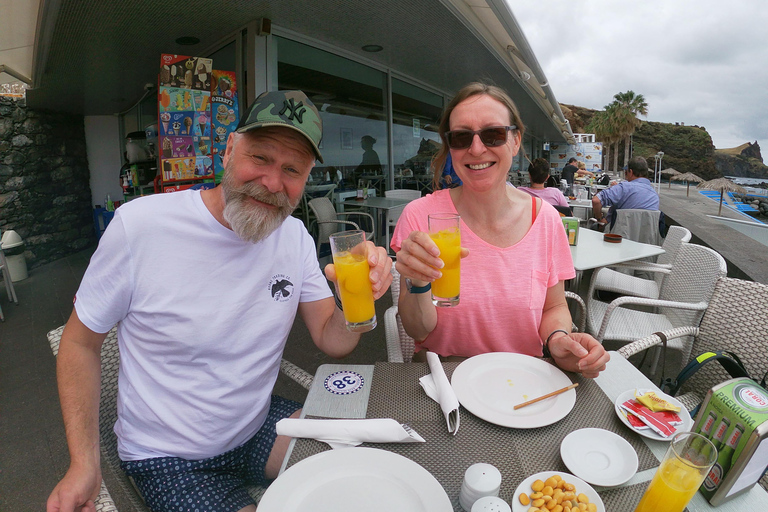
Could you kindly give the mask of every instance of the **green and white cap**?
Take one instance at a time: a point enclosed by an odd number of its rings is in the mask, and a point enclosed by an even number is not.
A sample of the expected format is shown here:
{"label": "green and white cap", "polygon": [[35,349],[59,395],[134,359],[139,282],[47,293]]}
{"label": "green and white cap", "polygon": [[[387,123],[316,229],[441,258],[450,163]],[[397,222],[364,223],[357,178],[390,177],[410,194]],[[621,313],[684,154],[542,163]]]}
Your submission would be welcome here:
{"label": "green and white cap", "polygon": [[246,110],[241,118],[236,131],[241,134],[254,129],[272,126],[284,126],[296,130],[308,139],[319,161],[323,164],[323,159],[318,147],[322,137],[322,120],[316,107],[302,91],[275,91],[262,93]]}

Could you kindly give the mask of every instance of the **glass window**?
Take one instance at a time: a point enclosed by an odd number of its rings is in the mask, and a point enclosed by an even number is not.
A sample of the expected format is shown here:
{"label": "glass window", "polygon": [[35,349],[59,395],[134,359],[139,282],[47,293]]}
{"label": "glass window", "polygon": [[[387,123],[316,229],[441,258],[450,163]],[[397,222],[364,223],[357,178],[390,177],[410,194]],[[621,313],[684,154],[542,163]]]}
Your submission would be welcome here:
{"label": "glass window", "polygon": [[398,79],[392,78],[393,130],[393,159],[395,174],[395,188],[412,188],[424,191],[431,190],[432,175],[430,171],[431,160],[440,147],[441,142],[438,132],[438,125],[444,102],[443,97]]}
{"label": "glass window", "polygon": [[320,111],[324,130],[321,148],[325,164],[318,163],[312,173],[311,180],[314,185],[328,181],[336,182],[338,190],[356,190],[360,181],[377,189],[377,194],[382,194],[386,187],[389,166],[387,132],[386,73],[319,49],[274,35],[273,40],[277,47],[277,65],[278,88],[282,90],[303,90]]}

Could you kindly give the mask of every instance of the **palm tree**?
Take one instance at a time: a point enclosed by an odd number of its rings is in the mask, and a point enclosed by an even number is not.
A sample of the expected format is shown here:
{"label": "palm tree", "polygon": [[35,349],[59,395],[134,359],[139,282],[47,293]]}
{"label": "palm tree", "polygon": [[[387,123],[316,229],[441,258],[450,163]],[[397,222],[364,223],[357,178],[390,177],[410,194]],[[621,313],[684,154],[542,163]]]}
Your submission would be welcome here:
{"label": "palm tree", "polygon": [[608,172],[611,168],[611,146],[617,138],[612,125],[609,114],[607,110],[603,110],[595,113],[585,130],[589,133],[594,133],[597,141],[603,142],[605,150],[605,160],[604,169]]}
{"label": "palm tree", "polygon": [[634,132],[641,122],[636,116],[639,115],[646,116],[648,111],[648,105],[642,94],[636,94],[631,89],[629,91],[615,94],[613,104],[617,109],[617,123],[620,133],[622,133],[625,139],[625,150],[624,161],[625,165],[628,163],[630,150],[630,139]]}

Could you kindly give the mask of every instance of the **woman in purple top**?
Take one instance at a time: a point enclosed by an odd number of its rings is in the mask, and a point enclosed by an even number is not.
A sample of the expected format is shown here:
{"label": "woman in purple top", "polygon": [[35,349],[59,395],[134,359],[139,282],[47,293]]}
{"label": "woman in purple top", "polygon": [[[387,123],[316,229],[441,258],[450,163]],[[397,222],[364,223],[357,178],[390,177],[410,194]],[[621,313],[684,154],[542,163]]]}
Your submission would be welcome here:
{"label": "woman in purple top", "polygon": [[549,165],[546,159],[537,157],[529,167],[528,171],[531,181],[531,187],[518,187],[518,189],[536,197],[540,198],[554,206],[560,206],[565,208],[569,208],[566,198],[558,188],[550,187],[545,189],[545,184],[549,177]]}

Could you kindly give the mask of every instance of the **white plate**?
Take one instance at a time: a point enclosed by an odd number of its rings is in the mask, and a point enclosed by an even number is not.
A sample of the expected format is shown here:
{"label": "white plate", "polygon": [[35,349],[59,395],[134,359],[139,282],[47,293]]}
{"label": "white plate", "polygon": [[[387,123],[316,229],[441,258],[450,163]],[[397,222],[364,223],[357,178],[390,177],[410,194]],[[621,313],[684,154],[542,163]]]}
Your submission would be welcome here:
{"label": "white plate", "polygon": [[544,481],[551,476],[556,475],[560,475],[566,482],[574,484],[576,494],[583,493],[589,498],[590,503],[595,503],[597,507],[597,512],[606,512],[605,506],[597,492],[588,484],[576,476],[564,472],[550,471],[533,474],[524,480],[517,488],[514,493],[512,500],[512,512],[527,512],[531,508],[530,504],[526,506],[522,505],[519,500],[520,493],[524,492],[529,495],[533,492],[530,485],[538,479]]}
{"label": "white plate", "polygon": [[428,471],[418,464],[400,455],[383,450],[370,448],[345,448],[323,452],[307,458],[290,467],[268,487],[258,506],[259,512],[350,512],[364,510],[372,512],[386,512],[398,510],[420,512],[452,512],[452,505],[443,487]]}
{"label": "white plate", "polygon": [[[670,442],[674,434],[665,439],[650,428],[639,430],[632,427],[619,405],[629,400],[634,398],[636,389],[632,389],[624,392],[617,397],[614,406],[616,414],[625,425],[640,435],[655,440]],[[675,427],[675,432],[689,432],[693,425],[693,420],[684,405],[673,397],[657,391],[658,396],[681,408],[679,415],[683,423]],[[636,390],[640,393],[651,390]]]}
{"label": "white plate", "polygon": [[451,384],[461,405],[477,416],[489,422],[502,426],[516,428],[537,428],[555,423],[567,415],[575,405],[576,391],[573,389],[515,411],[514,406],[570,385],[571,381],[560,369],[538,358],[514,353],[488,353],[469,358],[458,366],[452,375]]}
{"label": "white plate", "polygon": [[638,457],[632,446],[622,437],[612,432],[603,429],[593,428],[586,428],[572,432],[563,439],[560,447],[560,451],[563,461],[570,471],[590,484],[608,487],[615,486],[625,483],[636,473],[638,466]]}

